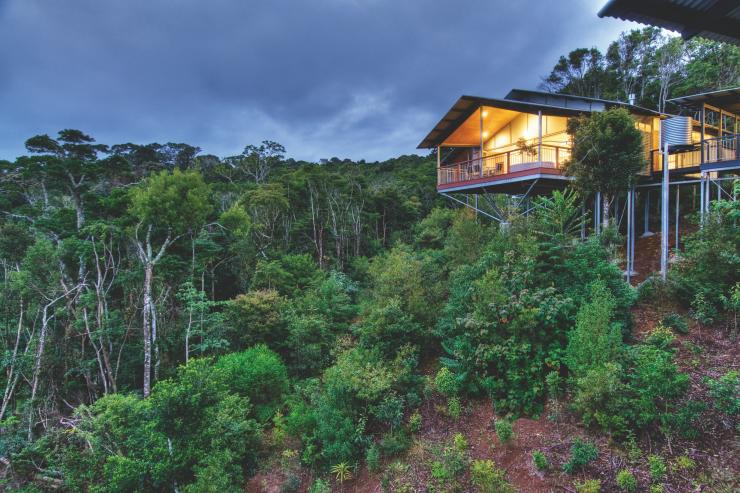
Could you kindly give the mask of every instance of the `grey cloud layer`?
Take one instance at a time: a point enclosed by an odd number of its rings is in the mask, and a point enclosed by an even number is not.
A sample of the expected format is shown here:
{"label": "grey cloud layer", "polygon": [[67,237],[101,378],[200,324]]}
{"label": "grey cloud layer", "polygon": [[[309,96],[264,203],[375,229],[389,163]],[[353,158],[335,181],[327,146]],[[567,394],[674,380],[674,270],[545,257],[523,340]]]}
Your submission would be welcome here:
{"label": "grey cloud layer", "polygon": [[290,155],[304,160],[334,156],[379,160],[410,151],[460,93],[500,96],[513,86],[535,87],[560,54],[578,46],[602,46],[629,24],[596,18],[595,12],[603,1],[471,0],[454,2],[438,0],[208,0],[109,0],[0,0],[0,158],[11,159],[23,152],[22,143],[29,135],[79,127],[104,143],[185,141],[216,155],[234,154],[247,144],[270,138],[284,143]]}

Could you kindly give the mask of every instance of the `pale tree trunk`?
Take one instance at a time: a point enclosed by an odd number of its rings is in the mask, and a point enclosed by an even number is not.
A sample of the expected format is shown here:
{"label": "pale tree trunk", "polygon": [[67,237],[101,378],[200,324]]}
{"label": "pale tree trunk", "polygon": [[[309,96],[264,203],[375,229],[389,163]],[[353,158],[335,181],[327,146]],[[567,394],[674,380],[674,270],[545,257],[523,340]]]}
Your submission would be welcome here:
{"label": "pale tree trunk", "polygon": [[143,391],[144,397],[148,397],[151,392],[152,368],[152,353],[153,345],[156,349],[156,311],[152,295],[152,288],[154,267],[161,259],[167,248],[176,238],[172,239],[169,233],[155,256],[153,252],[151,241],[152,225],[148,226],[144,244],[138,238],[138,231],[139,225],[136,230],[135,237],[138,257],[144,268],[143,304],[142,311],[142,327],[144,358]]}
{"label": "pale tree trunk", "polygon": [[612,200],[610,196],[602,192],[603,199],[602,210],[602,224],[604,228],[608,227],[610,223],[610,219],[609,217],[611,201]]}
{"label": "pale tree trunk", "polygon": [[145,264],[145,273],[142,316],[143,329],[144,370],[143,379],[143,393],[144,397],[149,397],[151,390],[151,374],[152,352],[152,329],[151,314],[152,296],[151,291],[153,272],[153,265],[150,261]]}
{"label": "pale tree trunk", "polygon": [[47,304],[44,305],[42,311],[41,328],[39,334],[39,339],[34,362],[33,375],[31,385],[30,407],[28,429],[28,440],[31,441],[33,437],[33,423],[34,403],[38,389],[39,379],[41,371],[42,361],[50,322],[54,319],[54,314],[49,315],[49,312],[57,302],[66,297],[80,286],[78,285],[73,288],[68,290],[58,297],[51,299],[47,299]]}
{"label": "pale tree trunk", "polygon": [[18,319],[17,332],[9,368],[7,372],[6,388],[3,397],[2,405],[0,407],[0,422],[3,419],[8,405],[12,398],[18,381],[19,375],[15,370],[15,366],[19,349],[23,323],[24,308],[23,303],[23,299],[20,302],[20,313]]}

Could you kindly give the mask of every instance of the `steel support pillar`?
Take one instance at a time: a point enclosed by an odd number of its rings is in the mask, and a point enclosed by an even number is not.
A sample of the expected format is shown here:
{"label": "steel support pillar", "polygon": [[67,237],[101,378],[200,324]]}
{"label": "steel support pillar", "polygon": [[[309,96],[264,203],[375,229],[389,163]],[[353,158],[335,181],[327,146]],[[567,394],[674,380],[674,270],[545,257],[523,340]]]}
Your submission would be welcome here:
{"label": "steel support pillar", "polygon": [[644,214],[644,230],[642,236],[645,237],[652,236],[653,234],[649,228],[649,222],[650,202],[650,198],[651,194],[649,189],[645,191]]}
{"label": "steel support pillar", "polygon": [[664,149],[662,185],[661,190],[661,257],[660,268],[661,276],[664,281],[667,279],[668,259],[669,211],[669,168],[667,164],[669,155],[668,148],[668,144],[665,144]]}
{"label": "steel support pillar", "polygon": [[700,184],[699,182],[700,194],[699,206],[700,214],[700,227],[704,225],[705,207],[705,189],[706,173],[702,171],[701,175]]}
{"label": "steel support pillar", "polygon": [[627,231],[626,254],[626,279],[629,284],[633,275],[634,253],[634,196],[635,194],[634,189],[630,189],[627,193],[626,203],[627,213]]}
{"label": "steel support pillar", "polygon": [[675,210],[675,239],[674,250],[678,251],[679,247],[679,223],[680,213],[679,215],[680,207],[680,186],[676,185]]}

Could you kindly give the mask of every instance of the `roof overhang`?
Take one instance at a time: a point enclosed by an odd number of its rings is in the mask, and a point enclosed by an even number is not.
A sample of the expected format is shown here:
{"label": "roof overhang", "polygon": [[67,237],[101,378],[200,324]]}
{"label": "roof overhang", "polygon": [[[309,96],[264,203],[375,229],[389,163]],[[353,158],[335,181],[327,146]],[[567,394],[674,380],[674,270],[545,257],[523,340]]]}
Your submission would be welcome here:
{"label": "roof overhang", "polygon": [[599,17],[612,17],[665,28],[680,33],[684,39],[689,39],[695,36],[740,45],[740,4],[735,0],[610,0],[598,13]]}
{"label": "roof overhang", "polygon": [[[496,99],[462,95],[453,105],[444,116],[418,145],[419,149],[433,148],[441,144],[475,112],[480,108],[485,107],[497,108],[524,113],[536,114],[541,111],[543,115],[570,117],[590,113],[589,109],[582,107],[569,107],[561,105],[554,105],[513,99]],[[658,112],[614,101],[603,100],[562,94],[553,94],[554,97],[577,100],[588,100],[603,103],[602,107],[624,107],[637,114],[660,116]],[[510,95],[516,91],[533,93],[536,91],[513,90]]]}
{"label": "roof overhang", "polygon": [[736,87],[727,89],[673,98],[667,101],[686,108],[696,108],[701,107],[704,103],[736,114],[740,114],[740,87]]}

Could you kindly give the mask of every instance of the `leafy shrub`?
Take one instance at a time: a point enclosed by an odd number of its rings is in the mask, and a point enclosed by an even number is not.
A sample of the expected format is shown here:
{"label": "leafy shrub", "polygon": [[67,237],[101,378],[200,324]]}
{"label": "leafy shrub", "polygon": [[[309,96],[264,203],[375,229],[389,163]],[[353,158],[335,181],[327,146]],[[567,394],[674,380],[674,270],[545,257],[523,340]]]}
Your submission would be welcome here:
{"label": "leafy shrub", "polygon": [[711,379],[706,381],[709,388],[709,395],[714,399],[713,404],[719,411],[731,417],[740,415],[740,372],[736,371],[729,371],[718,379]]}
{"label": "leafy shrub", "polygon": [[416,433],[420,431],[422,426],[422,418],[421,414],[417,411],[412,414],[409,418],[409,429],[412,433]]}
{"label": "leafy shrub", "polygon": [[590,295],[587,286],[597,278],[614,298],[613,322],[618,333],[628,326],[628,308],[634,297],[632,290],[621,278],[619,270],[610,262],[603,248],[596,242],[559,241],[543,235],[542,240],[531,233],[531,228],[523,226],[514,233],[500,232],[491,239],[477,262],[459,267],[451,273],[448,301],[440,317],[437,327],[446,356],[440,360],[458,376],[463,391],[489,395],[499,411],[535,414],[541,410],[546,391],[545,376],[560,364],[567,341],[566,333],[572,326],[578,309]]}
{"label": "leafy shrub", "polygon": [[331,493],[331,488],[329,483],[322,479],[316,479],[310,487],[307,493]]}
{"label": "leafy shrub", "polygon": [[360,342],[367,347],[377,347],[388,357],[394,357],[398,348],[406,344],[419,344],[428,337],[428,331],[403,310],[400,298],[393,298],[377,305],[372,304],[363,317],[362,321],[355,326],[354,331],[359,337]]}
{"label": "leafy shrub", "polygon": [[226,321],[233,347],[243,348],[257,344],[263,343],[274,349],[278,350],[284,346],[287,335],[287,328],[282,315],[282,308],[285,300],[276,290],[258,290],[242,294],[225,304]]}
{"label": "leafy shrub", "polygon": [[188,365],[180,367],[174,377],[156,382],[149,399],[142,399],[134,395],[110,394],[98,399],[93,405],[80,407],[75,415],[77,433],[51,433],[21,455],[14,467],[17,473],[23,473],[24,462],[34,464],[33,469],[42,465],[60,473],[65,479],[65,489],[72,491],[159,491],[171,489],[174,480],[185,492],[212,491],[235,492],[243,482],[244,474],[255,468],[257,452],[261,445],[261,428],[251,417],[251,406],[248,398],[230,393],[223,374],[210,359],[192,359]]}
{"label": "leafy shrub", "polygon": [[366,461],[368,468],[369,472],[375,472],[379,471],[380,467],[380,449],[376,444],[372,444],[367,450],[366,457]]}
{"label": "leafy shrub", "polygon": [[455,375],[446,367],[442,367],[437,373],[434,381],[436,389],[443,395],[452,396],[456,395],[459,390],[459,384]]}
{"label": "leafy shrub", "polygon": [[461,403],[459,397],[449,397],[448,402],[447,411],[449,416],[455,420],[459,419],[462,413],[462,408]]}
{"label": "leafy shrub", "polygon": [[408,246],[399,244],[390,251],[373,259],[369,268],[369,273],[372,287],[371,298],[374,304],[381,306],[393,299],[399,300],[401,309],[423,326],[433,326],[438,312],[439,303],[443,300],[440,274],[443,270],[439,264],[441,258],[431,257],[425,254],[412,251]]}
{"label": "leafy shrub", "polygon": [[674,331],[681,334],[688,334],[689,330],[689,326],[688,323],[684,317],[676,313],[672,313],[667,315],[662,319],[660,323],[664,326],[669,328]]}
{"label": "leafy shrub", "polygon": [[494,425],[497,436],[501,443],[507,443],[511,441],[514,436],[512,424],[507,420],[501,419],[497,419]]}
{"label": "leafy shrub", "polygon": [[707,299],[708,297],[705,293],[699,292],[695,296],[691,303],[691,314],[696,320],[705,325],[712,325],[719,315],[719,309]]}
{"label": "leafy shrub", "polygon": [[686,305],[691,304],[692,315],[704,324],[711,324],[718,316],[719,312],[723,307],[723,299],[729,298],[731,289],[737,281],[737,273],[740,269],[740,257],[737,253],[740,242],[740,228],[736,228],[737,204],[730,201],[717,201],[713,211],[706,217],[702,228],[686,238],[681,259],[669,273],[676,296]]}
{"label": "leafy shrub", "polygon": [[599,493],[601,490],[601,481],[597,479],[590,479],[580,483],[575,483],[575,488],[577,493]]}
{"label": "leafy shrub", "polygon": [[289,388],[287,369],[277,354],[264,345],[258,345],[244,351],[226,355],[217,360],[216,367],[225,374],[225,382],[231,392],[248,397],[254,406],[256,414],[260,421],[265,422],[273,416],[277,408],[282,402],[283,395]]}
{"label": "leafy shrub", "polygon": [[381,422],[388,425],[392,430],[400,425],[403,417],[404,403],[404,399],[396,394],[395,392],[391,392],[376,405],[370,407],[371,414],[377,418]]}
{"label": "leafy shrub", "polygon": [[625,492],[632,493],[636,491],[637,487],[637,482],[635,476],[628,470],[624,469],[619,471],[616,477],[616,482],[619,488]]}
{"label": "leafy shrub", "polygon": [[573,473],[580,470],[598,457],[598,449],[593,443],[576,438],[571,445],[570,456],[568,461],[563,466],[563,470],[568,473]]}
{"label": "leafy shrub", "polygon": [[547,458],[544,453],[538,450],[532,451],[532,456],[533,462],[536,468],[541,471],[544,471],[550,468],[550,464]]}
{"label": "leafy shrub", "polygon": [[346,463],[342,462],[332,466],[330,470],[332,474],[334,474],[337,481],[341,484],[348,480],[352,479],[352,474],[350,466]]}
{"label": "leafy shrub", "polygon": [[693,470],[696,466],[696,462],[687,456],[683,455],[676,458],[673,464],[673,467],[678,470],[688,471]]}
{"label": "leafy shrub", "polygon": [[391,456],[398,455],[406,451],[412,445],[412,439],[405,430],[397,430],[396,432],[384,434],[379,443],[380,452],[385,456]]}
{"label": "leafy shrub", "polygon": [[597,282],[591,286],[591,296],[589,301],[581,306],[576,317],[576,326],[568,335],[568,345],[566,351],[565,361],[572,373],[577,377],[585,375],[589,370],[618,360],[623,349],[621,329],[613,323],[616,300],[608,290],[603,282]]}
{"label": "leafy shrub", "polygon": [[652,481],[656,483],[662,481],[666,475],[667,469],[665,462],[662,457],[655,455],[650,455],[648,458],[649,469]]}
{"label": "leafy shrub", "polygon": [[641,429],[655,423],[659,423],[670,428],[677,423],[675,419],[677,408],[676,403],[686,392],[689,382],[688,376],[679,372],[674,362],[672,354],[650,345],[639,344],[630,348],[630,355],[633,366],[633,372],[629,377],[630,388],[635,397],[631,404],[636,411],[635,416],[635,425]]}
{"label": "leafy shrub", "polygon": [[470,470],[471,483],[482,493],[514,493],[514,489],[506,479],[506,472],[496,467],[492,460],[475,460],[471,463]]}
{"label": "leafy shrub", "polygon": [[645,340],[646,343],[665,350],[669,349],[675,340],[675,337],[671,330],[661,324],[659,324],[650,331]]}
{"label": "leafy shrub", "polygon": [[630,405],[631,393],[622,366],[616,363],[607,363],[602,366],[589,370],[586,374],[575,381],[575,389],[573,403],[573,408],[581,414],[583,420],[586,425],[597,424],[603,428],[617,435],[625,434],[632,424]]}
{"label": "leafy shrub", "polygon": [[431,469],[432,476],[436,479],[443,480],[450,480],[462,474],[467,467],[467,451],[468,445],[464,436],[458,433],[453,438],[452,444],[444,448],[441,454],[441,458],[432,462]]}
{"label": "leafy shrub", "polygon": [[649,493],[663,493],[664,491],[664,486],[661,484],[652,484],[654,485],[650,485]]}

